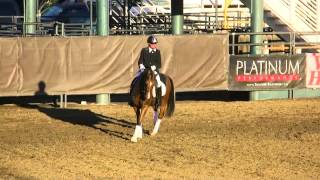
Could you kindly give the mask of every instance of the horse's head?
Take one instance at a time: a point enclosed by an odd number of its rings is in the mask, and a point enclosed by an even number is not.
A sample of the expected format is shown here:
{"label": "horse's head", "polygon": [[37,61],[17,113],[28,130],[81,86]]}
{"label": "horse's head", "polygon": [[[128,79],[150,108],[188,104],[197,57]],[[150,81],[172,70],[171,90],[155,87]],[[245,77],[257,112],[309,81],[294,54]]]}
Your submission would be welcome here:
{"label": "horse's head", "polygon": [[149,68],[146,68],[142,74],[142,75],[140,83],[141,90],[141,94],[144,100],[145,99],[149,99],[151,96],[152,90],[155,85],[155,75],[153,71]]}

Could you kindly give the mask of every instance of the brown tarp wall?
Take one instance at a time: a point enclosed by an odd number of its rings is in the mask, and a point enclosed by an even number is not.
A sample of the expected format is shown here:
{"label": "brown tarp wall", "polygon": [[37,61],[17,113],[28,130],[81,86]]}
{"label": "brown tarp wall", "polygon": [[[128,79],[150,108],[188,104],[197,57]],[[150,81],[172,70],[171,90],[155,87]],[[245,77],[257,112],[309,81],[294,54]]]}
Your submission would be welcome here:
{"label": "brown tarp wall", "polygon": [[[66,38],[52,37],[18,38],[0,38],[0,96],[9,96],[34,95],[39,89],[38,85],[41,81],[46,85],[44,91],[49,94],[59,94],[63,93],[72,94],[122,93],[127,93],[131,81],[135,75],[138,67],[137,63],[141,48],[146,47],[146,40],[147,36],[111,36],[107,37],[70,37]],[[216,34],[214,35],[205,35],[191,36],[187,35],[179,36],[158,36],[159,43],[159,47],[162,57],[162,72],[172,77],[177,91],[223,90],[228,88],[228,34]]]}

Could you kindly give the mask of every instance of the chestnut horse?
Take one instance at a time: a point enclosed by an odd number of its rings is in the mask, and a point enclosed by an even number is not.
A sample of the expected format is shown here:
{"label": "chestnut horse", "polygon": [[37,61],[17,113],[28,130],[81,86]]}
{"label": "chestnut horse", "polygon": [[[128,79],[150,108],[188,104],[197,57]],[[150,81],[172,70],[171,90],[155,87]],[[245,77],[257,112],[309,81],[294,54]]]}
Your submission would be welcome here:
{"label": "chestnut horse", "polygon": [[[165,88],[162,88],[161,98],[160,103],[158,108],[155,104],[156,100],[155,95],[156,81],[154,72],[151,69],[147,68],[138,76],[133,85],[131,92],[133,96],[133,103],[132,105],[136,114],[137,122],[134,133],[131,139],[132,142],[137,142],[138,138],[142,138],[143,132],[142,127],[142,123],[145,115],[149,107],[152,107],[154,111],[154,128],[151,134],[152,137],[158,132],[162,118],[166,116],[167,117],[172,117],[175,107],[175,96],[174,87],[172,79],[168,76],[164,75],[164,80]],[[158,109],[161,111],[158,114]]]}

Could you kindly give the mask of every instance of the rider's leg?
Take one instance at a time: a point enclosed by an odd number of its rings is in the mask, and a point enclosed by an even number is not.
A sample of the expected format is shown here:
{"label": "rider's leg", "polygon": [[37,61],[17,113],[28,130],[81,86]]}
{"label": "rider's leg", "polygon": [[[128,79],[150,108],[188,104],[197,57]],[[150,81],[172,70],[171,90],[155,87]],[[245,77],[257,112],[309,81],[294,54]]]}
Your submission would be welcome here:
{"label": "rider's leg", "polygon": [[157,84],[157,88],[160,88],[161,86],[161,82],[159,72],[158,74],[155,70]]}
{"label": "rider's leg", "polygon": [[160,103],[161,97],[161,85],[160,76],[158,72],[154,71],[154,72],[156,76],[156,78],[155,78],[157,82],[156,83],[156,98],[155,109],[157,109],[160,105],[161,101]]}

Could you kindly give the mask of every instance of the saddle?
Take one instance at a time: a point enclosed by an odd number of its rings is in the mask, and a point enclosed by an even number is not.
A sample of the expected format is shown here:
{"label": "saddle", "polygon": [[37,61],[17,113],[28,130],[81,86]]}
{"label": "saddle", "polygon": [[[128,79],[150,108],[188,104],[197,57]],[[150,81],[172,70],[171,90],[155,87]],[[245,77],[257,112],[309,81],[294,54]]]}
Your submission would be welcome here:
{"label": "saddle", "polygon": [[[161,85],[161,89],[159,88],[154,87],[152,90],[152,95],[155,99],[157,96],[158,93],[160,97],[160,92],[162,97],[163,96],[166,94],[166,76],[164,74],[160,73],[159,75],[160,77]],[[135,77],[132,81],[130,87],[129,96],[130,94],[130,99],[128,103],[131,106],[133,106],[133,89],[135,88],[133,88],[138,81],[141,77],[141,75],[139,75]],[[161,103],[159,102],[160,98],[157,98],[157,104]]]}
{"label": "saddle", "polygon": [[[161,73],[158,75],[160,76],[161,86],[160,84],[161,88],[160,86],[161,90],[161,96],[164,96],[166,93],[166,86],[165,75]],[[153,93],[153,97],[156,97],[156,89],[154,86],[153,90],[152,95]]]}
{"label": "saddle", "polygon": [[[161,86],[161,93],[162,91],[161,95],[164,96],[166,92],[166,75],[161,73],[158,75],[160,76]],[[131,92],[135,84],[138,80],[139,79],[141,78],[141,75],[140,75],[136,77],[132,80],[130,87],[130,95],[131,93]],[[153,91],[155,92],[155,88],[153,88]],[[153,94],[155,98],[155,93],[154,94],[153,92]]]}

